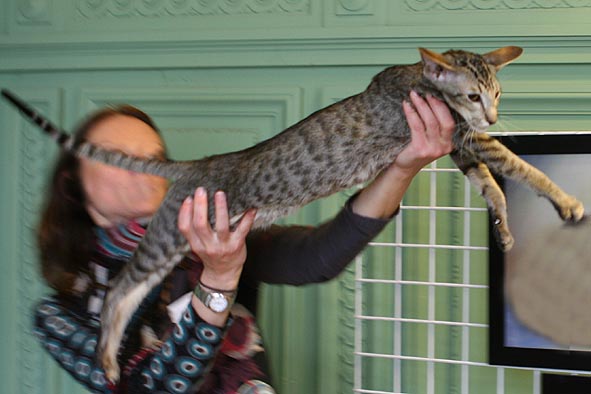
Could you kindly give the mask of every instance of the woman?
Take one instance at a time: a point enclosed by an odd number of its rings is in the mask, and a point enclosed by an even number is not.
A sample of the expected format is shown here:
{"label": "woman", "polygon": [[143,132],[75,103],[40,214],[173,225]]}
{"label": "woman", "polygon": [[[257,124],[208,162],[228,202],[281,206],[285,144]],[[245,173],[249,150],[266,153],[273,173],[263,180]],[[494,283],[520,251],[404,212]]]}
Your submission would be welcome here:
{"label": "woman", "polygon": [[[334,277],[376,236],[395,213],[412,179],[424,165],[450,152],[454,121],[445,104],[431,97],[423,99],[413,92],[411,103],[404,102],[404,109],[413,139],[392,164],[369,185],[351,199],[335,218],[317,227],[273,226],[268,230],[249,233],[256,212],[250,210],[234,229],[230,229],[224,192],[215,193],[216,228],[212,228],[207,219],[207,191],[200,188],[183,203],[178,216],[179,229],[189,242],[193,253],[148,295],[130,322],[118,360],[123,369],[118,385],[107,381],[96,359],[95,352],[101,305],[110,280],[129,258],[144,232],[145,223],[158,207],[166,192],[167,180],[150,175],[134,173],[64,154],[58,161],[38,232],[43,276],[56,293],[40,302],[35,318],[36,332],[44,346],[71,375],[93,392],[127,392],[272,393],[254,317],[258,285],[262,282],[298,285],[326,281]],[[79,127],[76,137],[104,147],[143,157],[165,157],[165,148],[155,126],[148,116],[133,107],[126,106],[97,112]]]}

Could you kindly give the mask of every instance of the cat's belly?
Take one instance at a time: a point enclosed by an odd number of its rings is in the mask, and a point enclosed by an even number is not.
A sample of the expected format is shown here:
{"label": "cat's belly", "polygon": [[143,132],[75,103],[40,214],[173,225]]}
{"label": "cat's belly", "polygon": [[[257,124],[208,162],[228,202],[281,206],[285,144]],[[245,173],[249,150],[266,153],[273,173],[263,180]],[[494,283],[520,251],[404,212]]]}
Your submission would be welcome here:
{"label": "cat's belly", "polygon": [[[269,226],[278,219],[282,217],[290,214],[297,210],[300,207],[265,207],[257,210],[257,212],[252,229],[259,228],[264,228]],[[231,225],[233,226],[243,217],[244,213],[233,216],[230,220]]]}

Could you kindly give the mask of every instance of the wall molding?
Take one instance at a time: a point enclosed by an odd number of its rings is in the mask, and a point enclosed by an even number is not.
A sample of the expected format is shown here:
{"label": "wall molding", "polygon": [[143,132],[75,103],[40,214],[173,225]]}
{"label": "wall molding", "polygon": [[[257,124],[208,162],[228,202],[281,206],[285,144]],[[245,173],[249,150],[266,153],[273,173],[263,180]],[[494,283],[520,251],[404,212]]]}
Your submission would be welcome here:
{"label": "wall molding", "polygon": [[521,62],[538,63],[591,63],[591,0],[403,0],[394,2],[387,0],[327,0],[323,2],[308,0],[8,0],[4,31],[0,28],[0,72],[50,70],[107,70],[161,68],[216,67],[387,65],[418,60],[416,47],[424,46],[437,50],[460,48],[471,50],[485,50],[507,45],[521,45],[527,49],[526,56]]}
{"label": "wall molding", "polygon": [[75,4],[76,8],[84,18],[93,19],[132,17],[192,16],[231,15],[287,14],[295,14],[308,13],[310,6],[310,0],[127,0],[123,1],[115,0],[76,0]]}
{"label": "wall molding", "polygon": [[[82,88],[79,92],[80,109],[76,112],[83,114],[110,104],[126,102],[137,106],[151,115],[158,125],[168,145],[177,147],[176,151],[170,152],[176,160],[193,160],[204,156],[223,152],[210,150],[217,145],[224,145],[226,149],[243,149],[267,139],[301,119],[303,115],[301,89],[293,86],[239,88],[224,87],[212,88],[195,86],[196,87],[138,88]],[[198,141],[209,141],[199,145]]]}
{"label": "wall molding", "polygon": [[[16,260],[10,263],[16,267],[18,280],[18,295],[16,302],[19,313],[15,320],[18,331],[19,353],[17,359],[20,386],[20,393],[37,393],[39,388],[44,386],[43,380],[46,379],[45,371],[39,368],[44,356],[39,343],[34,336],[31,322],[33,318],[33,308],[46,290],[40,279],[35,234],[46,183],[47,163],[58,148],[52,145],[48,148],[47,141],[37,128],[33,126],[17,112],[13,111],[10,116],[16,118],[16,129],[11,132],[17,133],[17,157],[18,163],[14,164],[18,180],[18,194],[19,198],[17,206],[19,222],[15,230],[17,243]],[[57,119],[62,93],[59,89],[45,89],[35,90],[25,89],[19,93],[37,108]]]}
{"label": "wall molding", "polygon": [[455,11],[478,10],[501,10],[505,9],[518,10],[550,9],[571,8],[584,8],[591,7],[591,1],[587,0],[405,0],[406,5],[411,9],[416,11],[439,10]]}
{"label": "wall molding", "polygon": [[507,45],[520,45],[526,49],[525,54],[516,64],[564,64],[591,63],[591,35],[576,37],[513,37],[509,39],[501,37],[476,37],[472,38],[442,37],[428,39],[379,37],[298,39],[253,39],[231,40],[121,42],[104,42],[93,45],[62,43],[26,44],[0,44],[0,72],[52,70],[101,70],[227,67],[254,67],[319,66],[384,65],[409,63],[419,60],[417,47],[423,46],[442,51],[452,48],[459,48],[481,52]]}
{"label": "wall molding", "polygon": [[51,0],[19,0],[17,3],[17,22],[23,24],[49,24],[51,20]]}

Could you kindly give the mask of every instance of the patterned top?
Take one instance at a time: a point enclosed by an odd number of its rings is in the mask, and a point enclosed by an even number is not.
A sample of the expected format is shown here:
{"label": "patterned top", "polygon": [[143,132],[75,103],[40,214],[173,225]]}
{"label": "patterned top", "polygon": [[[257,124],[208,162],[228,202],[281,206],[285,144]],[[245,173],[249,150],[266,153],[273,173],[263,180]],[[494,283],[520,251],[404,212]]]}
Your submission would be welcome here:
{"label": "patterned top", "polygon": [[[95,352],[99,331],[99,317],[108,282],[121,267],[123,262],[129,259],[145,232],[144,228],[134,221],[127,225],[108,229],[97,228],[97,255],[91,262],[89,268],[92,284],[76,305],[67,305],[74,300],[64,300],[56,296],[44,298],[39,306],[35,317],[36,333],[51,355],[76,379],[94,392],[103,393],[128,392],[162,392],[179,393],[194,392],[194,387],[211,385],[204,377],[208,371],[227,368],[229,359],[242,361],[236,364],[241,368],[233,367],[235,379],[224,381],[222,393],[236,392],[241,383],[247,382],[254,378],[264,379],[265,375],[251,358],[263,349],[253,316],[237,303],[232,310],[232,317],[223,329],[211,325],[200,319],[191,306],[186,306],[181,318],[174,325],[159,349],[142,348],[128,338],[124,343],[124,365],[121,383],[115,386],[106,381],[102,369],[97,365]],[[150,320],[143,317],[149,304],[154,305],[155,296],[163,290],[159,288],[149,296],[136,313],[135,323],[131,323],[127,336],[137,338],[137,329],[139,320],[143,325]],[[193,256],[189,264],[193,266],[187,276],[198,277],[195,271],[201,271],[202,264]]]}
{"label": "patterned top", "polygon": [[[97,362],[95,353],[100,326],[99,317],[108,282],[130,257],[146,230],[136,222],[110,229],[98,229],[96,254],[79,280],[80,295],[76,297],[50,296],[41,301],[35,313],[35,332],[46,349],[63,368],[93,393],[212,393],[219,394],[242,393],[274,393],[269,381],[261,338],[252,311],[256,311],[257,289],[261,281],[296,285],[329,280],[339,273],[385,225],[388,221],[364,218],[354,214],[348,205],[336,218],[318,227],[289,226],[285,227],[274,226],[263,232],[252,232],[247,239],[248,256],[244,268],[237,301],[231,312],[231,317],[224,328],[212,326],[201,319],[189,304],[175,323],[168,315],[166,306],[194,287],[203,267],[195,256],[189,256],[167,278],[164,283],[153,290],[142,303],[129,323],[118,360],[122,368],[121,383],[115,386],[106,381],[103,371]],[[142,327],[150,327],[161,341],[161,346],[155,349],[143,348],[140,340]]]}

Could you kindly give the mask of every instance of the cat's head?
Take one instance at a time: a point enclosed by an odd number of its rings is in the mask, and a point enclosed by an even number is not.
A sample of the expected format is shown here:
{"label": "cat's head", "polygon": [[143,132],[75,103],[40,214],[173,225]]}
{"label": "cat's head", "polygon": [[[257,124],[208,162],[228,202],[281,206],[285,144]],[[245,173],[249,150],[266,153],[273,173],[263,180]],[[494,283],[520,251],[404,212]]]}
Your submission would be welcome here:
{"label": "cat's head", "polygon": [[482,55],[460,50],[451,50],[441,54],[423,48],[419,48],[423,63],[423,75],[437,87],[450,107],[459,113],[473,130],[484,131],[497,121],[497,109],[501,93],[500,85],[495,74],[503,67],[520,56],[523,51],[521,47],[507,46]]}

